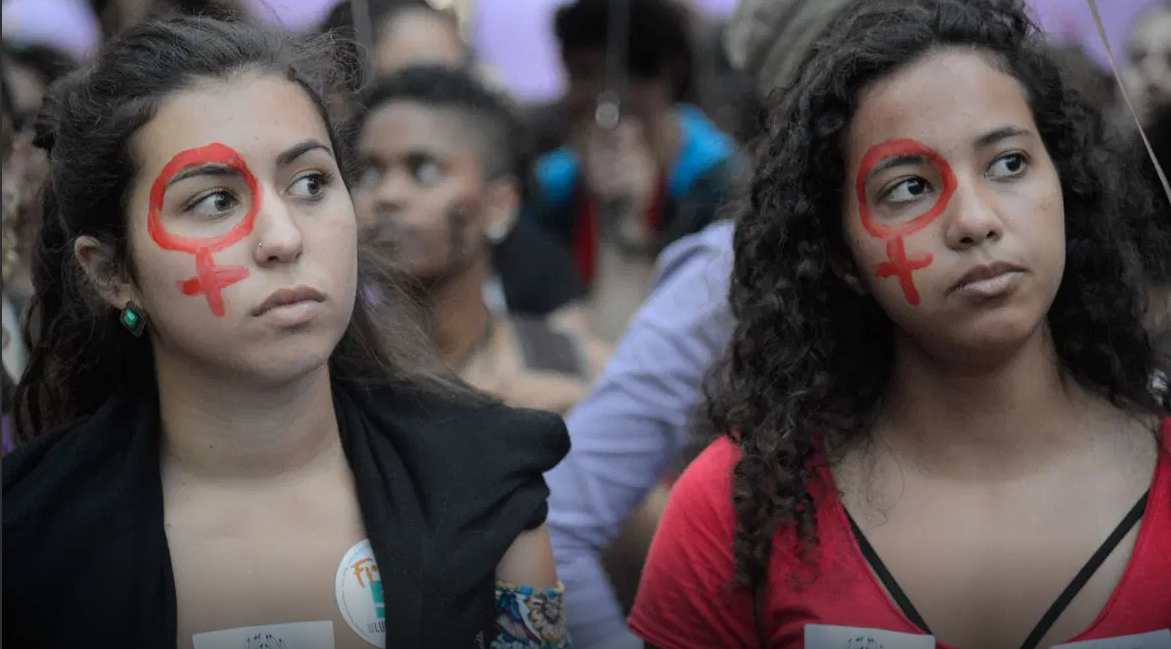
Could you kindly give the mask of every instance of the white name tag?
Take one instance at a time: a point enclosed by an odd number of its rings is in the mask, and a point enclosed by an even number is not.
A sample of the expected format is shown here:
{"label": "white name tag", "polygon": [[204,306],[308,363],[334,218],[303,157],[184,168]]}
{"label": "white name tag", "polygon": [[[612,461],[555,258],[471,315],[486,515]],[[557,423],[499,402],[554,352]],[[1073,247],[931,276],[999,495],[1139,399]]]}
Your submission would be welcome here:
{"label": "white name tag", "polygon": [[192,636],[194,649],[335,649],[332,621],[315,621],[295,623],[236,628],[196,634]]}
{"label": "white name tag", "polygon": [[1148,633],[1086,641],[1055,645],[1050,649],[1171,649],[1171,628]]}
{"label": "white name tag", "polygon": [[804,641],[806,649],[935,649],[937,645],[933,635],[910,634],[876,629],[809,624],[805,626]]}

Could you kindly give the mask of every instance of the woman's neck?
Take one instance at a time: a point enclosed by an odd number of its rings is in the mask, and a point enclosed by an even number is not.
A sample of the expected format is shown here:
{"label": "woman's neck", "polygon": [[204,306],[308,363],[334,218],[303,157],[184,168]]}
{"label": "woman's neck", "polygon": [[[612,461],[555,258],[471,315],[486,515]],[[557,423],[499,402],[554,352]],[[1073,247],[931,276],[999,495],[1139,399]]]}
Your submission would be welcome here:
{"label": "woman's neck", "polygon": [[1064,378],[1047,330],[1040,329],[1019,348],[976,367],[970,360],[990,358],[988,354],[972,353],[967,364],[944,363],[905,341],[897,344],[893,388],[876,423],[875,437],[889,449],[913,461],[919,469],[957,478],[974,477],[993,479],[1029,473],[1037,467],[1092,443],[1105,421],[1117,418],[1120,423],[1125,419],[1117,410]]}
{"label": "woman's neck", "polygon": [[445,365],[454,369],[475,350],[488,326],[491,316],[483,297],[484,285],[488,277],[488,264],[484,261],[472,265],[459,275],[443,283],[436,292],[428,296],[428,330],[432,343]]}
{"label": "woman's neck", "polygon": [[315,470],[323,462],[331,463],[342,452],[328,369],[324,367],[298,380],[266,390],[225,381],[222,376],[202,375],[183,367],[183,360],[156,353],[163,440],[163,460],[195,479],[240,480],[264,479]]}

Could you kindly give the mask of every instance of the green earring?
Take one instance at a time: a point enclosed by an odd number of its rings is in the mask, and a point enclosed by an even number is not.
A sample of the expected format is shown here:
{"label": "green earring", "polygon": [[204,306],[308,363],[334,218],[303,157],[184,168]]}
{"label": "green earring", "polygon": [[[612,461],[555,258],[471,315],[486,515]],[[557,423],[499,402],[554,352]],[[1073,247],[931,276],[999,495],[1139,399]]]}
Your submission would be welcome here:
{"label": "green earring", "polygon": [[129,301],[120,312],[119,321],[130,333],[136,337],[140,337],[145,329],[146,320],[145,315],[141,308],[133,301]]}

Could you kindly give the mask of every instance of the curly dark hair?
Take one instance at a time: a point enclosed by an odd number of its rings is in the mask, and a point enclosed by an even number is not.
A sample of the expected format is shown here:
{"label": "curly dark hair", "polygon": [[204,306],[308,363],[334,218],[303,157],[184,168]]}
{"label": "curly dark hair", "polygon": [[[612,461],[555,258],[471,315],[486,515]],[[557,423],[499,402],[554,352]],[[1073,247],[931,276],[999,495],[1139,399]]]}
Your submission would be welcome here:
{"label": "curly dark hair", "polygon": [[736,581],[752,591],[764,586],[772,542],[778,528],[796,528],[802,553],[817,542],[812,463],[822,442],[831,450],[867,435],[892,378],[894,325],[873,298],[855,294],[830,266],[850,261],[841,218],[847,189],[845,141],[863,89],[939,47],[973,47],[990,54],[1002,70],[1020,80],[1044,143],[1058,170],[1066,210],[1066,272],[1047,317],[1058,360],[1068,378],[1131,412],[1161,414],[1169,410],[1167,395],[1154,396],[1148,382],[1159,364],[1142,323],[1145,305],[1139,256],[1119,220],[1127,210],[1153,210],[1148,188],[1119,174],[1099,110],[1067,83],[1020,0],[876,0],[856,4],[806,55],[796,75],[771,94],[768,126],[755,148],[755,169],[748,208],[742,212],[734,238],[735,258],[729,300],[738,321],[726,356],[706,382],[708,424],[732,438],[743,452],[734,472]]}
{"label": "curly dark hair", "polygon": [[[670,0],[629,0],[629,39],[627,45],[627,70],[634,77],[645,79],[667,74],[674,80],[675,100],[681,101],[688,97],[692,89],[695,52],[689,13],[679,4]],[[613,3],[609,0],[578,0],[557,10],[554,22],[554,30],[562,51],[605,50],[609,45]]]}

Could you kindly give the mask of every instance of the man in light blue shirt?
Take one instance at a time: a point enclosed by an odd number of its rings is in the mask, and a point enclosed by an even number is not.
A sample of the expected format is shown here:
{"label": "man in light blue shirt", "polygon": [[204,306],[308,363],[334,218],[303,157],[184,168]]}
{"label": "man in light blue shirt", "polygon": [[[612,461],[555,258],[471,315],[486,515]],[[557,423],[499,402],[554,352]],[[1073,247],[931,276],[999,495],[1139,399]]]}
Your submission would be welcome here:
{"label": "man in light blue shirt", "polygon": [[701,384],[709,365],[723,353],[734,324],[726,302],[731,268],[733,223],[719,222],[666,248],[660,257],[653,292],[632,319],[609,364],[592,393],[566,417],[573,442],[571,455],[546,475],[551,491],[548,524],[566,591],[568,619],[576,647],[641,648],[642,642],[627,631],[624,617],[599,559],[599,550],[609,544],[633,510],[661,479],[663,472],[688,441],[689,418],[701,400]]}

